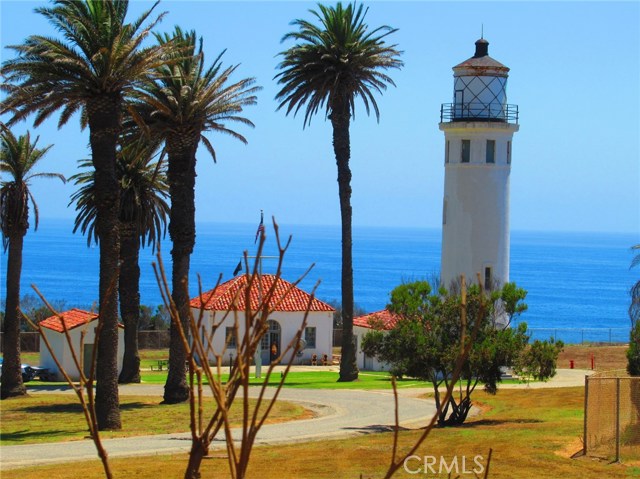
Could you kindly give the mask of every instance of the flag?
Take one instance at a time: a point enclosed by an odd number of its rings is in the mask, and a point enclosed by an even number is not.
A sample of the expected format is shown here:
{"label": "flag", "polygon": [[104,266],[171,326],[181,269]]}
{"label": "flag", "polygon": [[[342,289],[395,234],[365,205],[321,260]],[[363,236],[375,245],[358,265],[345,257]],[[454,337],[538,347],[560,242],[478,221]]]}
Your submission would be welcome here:
{"label": "flag", "polygon": [[242,269],[242,261],[239,261],[239,262],[233,273],[234,278]]}
{"label": "flag", "polygon": [[260,223],[257,229],[255,237],[254,244],[256,243],[261,233],[264,232],[263,214],[263,210],[261,210],[261,218]]}

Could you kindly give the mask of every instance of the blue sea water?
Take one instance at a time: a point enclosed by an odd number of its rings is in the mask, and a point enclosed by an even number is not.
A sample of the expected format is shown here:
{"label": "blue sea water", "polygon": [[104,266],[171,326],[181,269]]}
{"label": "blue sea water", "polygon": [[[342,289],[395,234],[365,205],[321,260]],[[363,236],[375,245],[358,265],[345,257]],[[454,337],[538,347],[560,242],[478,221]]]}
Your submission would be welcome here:
{"label": "blue sea water", "polygon": [[[528,291],[526,302],[530,309],[520,317],[539,338],[554,336],[567,342],[600,341],[627,342],[630,323],[627,313],[630,287],[638,278],[640,271],[628,269],[632,256],[630,246],[640,242],[635,234],[517,232],[511,234],[511,280]],[[353,232],[354,260],[354,289],[356,304],[368,312],[380,310],[387,304],[390,290],[405,280],[437,278],[439,272],[441,233],[439,229],[355,227]],[[30,285],[34,283],[49,300],[63,300],[66,306],[91,307],[98,300],[98,271],[99,251],[97,247],[87,247],[85,237],[72,234],[71,220],[42,220],[38,232],[29,231],[25,239],[21,290],[23,294],[32,293]],[[284,260],[283,277],[291,281],[297,279],[313,262],[315,266],[300,285],[310,291],[319,279],[317,297],[327,301],[340,301],[340,226],[281,225],[280,231],[283,243],[291,234],[292,240]],[[204,290],[212,288],[221,273],[224,281],[230,278],[244,251],[255,254],[255,225],[198,223],[197,242],[191,264],[191,294],[198,295],[198,274]],[[141,251],[141,300],[143,304],[158,305],[162,302],[151,264],[156,258],[149,248]],[[267,226],[267,242],[264,255],[278,255],[272,228]],[[162,242],[162,255],[170,278],[170,240]],[[0,291],[3,300],[6,277],[6,253],[2,252]],[[275,272],[277,259],[264,258],[262,268],[265,273]]]}

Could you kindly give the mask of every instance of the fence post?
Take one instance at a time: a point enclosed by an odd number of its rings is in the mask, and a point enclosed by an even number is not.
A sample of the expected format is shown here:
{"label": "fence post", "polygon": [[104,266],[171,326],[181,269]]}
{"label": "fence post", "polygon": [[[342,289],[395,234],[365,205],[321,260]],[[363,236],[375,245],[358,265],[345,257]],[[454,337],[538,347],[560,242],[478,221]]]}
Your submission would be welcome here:
{"label": "fence post", "polygon": [[588,412],[589,380],[589,376],[585,374],[585,388],[584,411],[584,425],[583,448],[583,452],[586,456],[588,452],[588,430],[587,426],[588,422],[587,420]]}
{"label": "fence post", "polygon": [[620,432],[620,383],[621,379],[619,376],[616,380],[616,426],[615,424],[616,430],[616,443],[615,462],[620,462],[620,445],[621,441]]}

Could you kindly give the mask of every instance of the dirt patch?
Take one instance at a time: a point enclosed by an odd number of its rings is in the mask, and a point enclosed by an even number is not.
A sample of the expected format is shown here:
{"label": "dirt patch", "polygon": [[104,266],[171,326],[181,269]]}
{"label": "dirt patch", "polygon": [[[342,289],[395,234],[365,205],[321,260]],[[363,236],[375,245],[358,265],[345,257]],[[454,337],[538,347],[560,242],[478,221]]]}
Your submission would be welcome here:
{"label": "dirt patch", "polygon": [[605,346],[591,345],[566,345],[558,358],[558,368],[570,368],[570,361],[573,360],[575,369],[592,369],[591,362],[593,356],[594,369],[600,371],[618,369],[625,369],[627,365],[626,353],[628,345]]}
{"label": "dirt patch", "polygon": [[583,443],[582,438],[575,438],[574,440],[567,443],[559,450],[555,451],[555,454],[561,457],[567,458],[571,458],[583,451]]}

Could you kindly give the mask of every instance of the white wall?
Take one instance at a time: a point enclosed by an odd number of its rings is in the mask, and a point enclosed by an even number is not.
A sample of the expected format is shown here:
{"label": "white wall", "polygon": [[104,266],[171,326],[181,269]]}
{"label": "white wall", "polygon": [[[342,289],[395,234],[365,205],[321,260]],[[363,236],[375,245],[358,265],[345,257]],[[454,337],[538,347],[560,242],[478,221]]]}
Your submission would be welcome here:
{"label": "white wall", "polygon": [[368,333],[372,331],[372,329],[359,326],[354,326],[354,336],[356,336],[356,358],[358,369],[366,371],[389,371],[389,364],[385,362],[381,362],[374,358],[366,358],[361,348],[363,337]]}
{"label": "white wall", "polygon": [[[518,125],[503,123],[467,122],[440,123],[440,129],[445,132],[445,142],[449,141],[449,162],[445,164],[445,182],[443,204],[443,225],[441,268],[442,284],[447,287],[464,273],[468,281],[476,282],[476,274],[480,273],[483,280],[485,267],[491,267],[493,279],[501,283],[509,281],[509,260],[510,252],[509,229],[509,191],[510,165],[507,161],[507,142],[511,141]],[[495,140],[495,163],[486,163],[486,140]],[[470,140],[470,163],[461,163],[461,150],[462,140]]]}
{"label": "white wall", "polygon": [[[75,365],[71,351],[64,334],[46,328],[42,328],[51,345],[58,360],[72,380],[77,381],[81,378],[78,369]],[[60,372],[47,347],[42,340],[40,350],[40,366],[50,369],[51,374],[55,376],[57,380],[64,380],[64,376]],[[83,361],[80,357],[81,331],[86,328],[80,327],[76,327],[69,332],[73,346],[79,361]],[[119,327],[118,330],[118,351],[117,355],[118,373],[122,368],[124,349],[124,329]],[[95,344],[95,328],[97,324],[95,321],[90,323],[86,330],[83,345]]]}
{"label": "white wall", "polygon": [[[327,354],[329,362],[332,358],[333,312],[309,312],[306,327],[316,327],[316,348],[307,347],[303,350],[301,355],[295,358],[293,364],[309,364],[313,354],[316,354],[319,363],[323,354]],[[273,312],[268,319],[276,321],[280,324],[280,347],[279,354],[283,352],[295,336],[302,323],[304,316],[304,312]],[[219,354],[224,348],[226,328],[233,327],[234,321],[233,315],[229,315],[218,328],[213,336],[213,343],[214,353],[210,353],[209,359],[214,360],[215,354]],[[224,316],[221,312],[208,311],[206,317],[205,331],[211,332],[211,324],[220,322]],[[231,352],[235,358],[237,349],[229,348],[224,352],[223,363],[228,366]],[[238,313],[239,333],[239,339],[244,333],[244,313]],[[281,362],[286,363],[291,358],[290,353],[284,356]],[[192,311],[196,318],[200,311],[193,308]]]}

